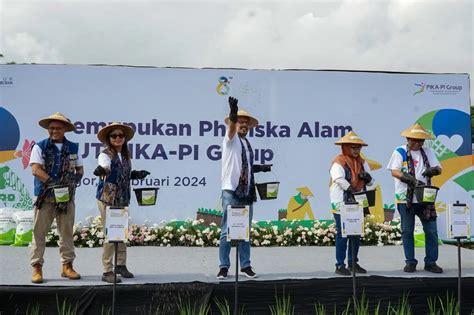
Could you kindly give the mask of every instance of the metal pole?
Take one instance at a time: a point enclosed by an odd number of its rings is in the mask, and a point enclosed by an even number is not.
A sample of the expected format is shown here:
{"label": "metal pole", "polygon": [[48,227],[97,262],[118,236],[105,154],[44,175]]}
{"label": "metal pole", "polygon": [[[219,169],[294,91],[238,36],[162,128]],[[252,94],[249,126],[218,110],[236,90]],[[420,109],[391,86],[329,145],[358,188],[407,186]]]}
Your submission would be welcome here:
{"label": "metal pole", "polygon": [[356,290],[356,272],[355,268],[356,260],[355,253],[355,249],[354,242],[355,244],[354,238],[357,236],[349,236],[350,241],[351,245],[352,259],[352,281],[353,289],[354,309],[354,313],[355,315],[357,299]]}
{"label": "metal pole", "polygon": [[235,287],[234,306],[234,315],[237,315],[238,313],[238,284],[239,266],[239,241],[237,241],[236,244],[236,260],[235,264],[236,268],[235,275]]}
{"label": "metal pole", "polygon": [[113,288],[112,307],[112,315],[116,314],[115,313],[115,306],[116,292],[117,274],[117,258],[118,248],[118,244],[116,241],[114,244],[114,252],[115,250],[114,257],[114,277]]}
{"label": "metal pole", "polygon": [[458,256],[458,299],[459,311],[461,314],[461,242],[459,237],[457,237]]}

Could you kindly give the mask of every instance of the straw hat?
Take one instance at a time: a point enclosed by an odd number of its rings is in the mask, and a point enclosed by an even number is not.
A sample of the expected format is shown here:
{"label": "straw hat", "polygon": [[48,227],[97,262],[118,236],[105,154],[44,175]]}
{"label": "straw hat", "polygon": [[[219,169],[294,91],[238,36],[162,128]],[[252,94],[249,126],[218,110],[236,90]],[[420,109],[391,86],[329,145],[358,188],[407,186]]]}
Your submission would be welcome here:
{"label": "straw hat", "polygon": [[[249,128],[253,128],[257,126],[258,124],[258,120],[249,113],[243,110],[239,110],[237,114],[238,117],[247,117],[249,120]],[[225,119],[225,123],[228,124],[229,124],[230,119],[227,116]]]}
{"label": "straw hat", "polygon": [[420,125],[420,124],[416,123],[410,127],[402,132],[401,135],[407,138],[420,139],[431,139],[433,138],[432,134],[425,129]]}
{"label": "straw hat", "polygon": [[125,137],[125,140],[128,141],[132,139],[134,135],[135,131],[129,126],[118,122],[113,122],[108,125],[100,129],[98,133],[97,132],[97,137],[99,141],[105,144],[108,136],[110,132],[115,129],[122,129],[124,133]]}
{"label": "straw hat", "polygon": [[337,141],[338,142],[335,142],[336,145],[347,144],[355,144],[363,146],[368,146],[355,132],[351,131],[348,133]]}
{"label": "straw hat", "polygon": [[51,121],[58,121],[64,123],[66,130],[66,132],[74,131],[76,129],[74,125],[71,122],[65,115],[59,112],[57,112],[49,116],[38,121],[39,125],[45,129],[48,129]]}
{"label": "straw hat", "polygon": [[307,196],[311,197],[315,196],[314,195],[311,190],[307,187],[300,187],[295,189],[297,190],[297,191]]}

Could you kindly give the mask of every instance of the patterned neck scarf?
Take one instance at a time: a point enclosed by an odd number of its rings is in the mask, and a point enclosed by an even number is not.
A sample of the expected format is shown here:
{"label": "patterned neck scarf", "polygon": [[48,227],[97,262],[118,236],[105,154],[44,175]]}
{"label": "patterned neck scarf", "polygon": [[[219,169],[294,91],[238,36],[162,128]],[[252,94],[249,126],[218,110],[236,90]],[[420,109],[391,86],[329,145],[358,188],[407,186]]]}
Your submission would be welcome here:
{"label": "patterned neck scarf", "polygon": [[[417,215],[421,218],[425,220],[434,220],[437,216],[437,214],[434,205],[425,205],[421,210],[417,211]],[[415,167],[413,159],[411,153],[411,151],[408,146],[406,147],[407,155],[408,172],[411,176],[415,177]],[[414,189],[407,185],[407,195],[406,200],[407,204],[407,208],[411,208],[413,203]],[[426,169],[430,167],[430,164],[426,154],[422,147],[420,151],[422,157],[424,168]],[[431,185],[431,178],[427,177],[427,185]]]}
{"label": "patterned neck scarf", "polygon": [[[58,185],[69,188],[69,202],[61,202],[56,204],[56,212],[66,212],[68,203],[74,200],[75,190],[76,186],[75,179],[75,169],[71,168],[69,141],[65,138],[60,152],[58,176]],[[42,153],[43,158],[45,162],[44,169],[47,174],[51,175],[53,171],[57,148],[51,138],[49,138]],[[54,192],[50,189],[43,187],[40,192],[35,205],[39,209],[46,198],[54,200]]]}
{"label": "patterned neck scarf", "polygon": [[[252,148],[248,140],[239,136],[240,141],[242,150],[242,155],[241,159],[242,161],[241,172],[238,185],[234,193],[237,197],[242,199],[246,197],[249,202],[254,202],[256,196],[254,186],[254,179],[253,172],[249,172],[251,173],[250,179],[250,183],[248,178],[249,170],[249,164],[251,170],[254,160],[254,156]],[[243,143],[242,138],[246,142],[247,147],[249,151],[250,162],[248,163],[246,151],[245,147]]]}
{"label": "patterned neck scarf", "polygon": [[122,154],[122,159],[120,159],[117,152],[108,147],[102,151],[109,156],[111,160],[111,174],[105,179],[107,188],[102,193],[103,195],[101,200],[110,205],[120,207],[124,207],[129,206],[131,190],[130,185],[131,161],[128,157]]}
{"label": "patterned neck scarf", "polygon": [[130,192],[131,194],[130,183],[131,163],[128,158],[122,155],[122,159],[121,162],[118,156],[119,155],[115,155],[114,164],[119,166],[117,169],[117,182],[116,180],[117,188],[117,197],[115,206],[128,206],[130,202]]}
{"label": "patterned neck scarf", "polygon": [[365,170],[363,166],[365,161],[360,155],[356,158],[351,157],[350,146],[343,144],[341,147],[342,153],[334,159],[332,164],[336,163],[342,166],[344,169],[349,168],[350,172],[350,179],[351,187],[357,192],[362,191],[365,186],[365,181],[358,179],[358,174]]}

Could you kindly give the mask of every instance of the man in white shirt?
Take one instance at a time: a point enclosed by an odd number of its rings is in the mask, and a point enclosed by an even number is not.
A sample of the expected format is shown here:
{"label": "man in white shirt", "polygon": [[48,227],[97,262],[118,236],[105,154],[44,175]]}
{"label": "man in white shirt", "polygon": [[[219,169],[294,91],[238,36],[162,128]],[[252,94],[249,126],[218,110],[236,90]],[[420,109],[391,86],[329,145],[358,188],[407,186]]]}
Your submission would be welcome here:
{"label": "man in white shirt", "polygon": [[32,283],[43,283],[42,266],[44,262],[45,238],[55,218],[60,239],[59,245],[62,267],[61,276],[71,279],[79,279],[80,275],[74,270],[72,265],[75,258],[73,236],[73,229],[75,214],[75,206],[74,199],[76,186],[80,183],[83,173],[83,164],[78,144],[70,141],[65,137],[65,133],[76,129],[69,119],[59,112],[39,121],[39,125],[48,130],[49,137],[35,144],[31,153],[30,164],[34,178],[34,194],[37,198],[35,202],[33,236],[31,250],[31,264],[33,268]]}
{"label": "man in white shirt", "polygon": [[[220,266],[220,270],[217,276],[218,279],[227,279],[230,265],[230,261],[229,257],[231,248],[231,243],[227,241],[227,209],[229,205],[234,206],[249,205],[250,209],[249,218],[249,225],[252,221],[253,207],[253,203],[256,199],[253,173],[263,171],[263,172],[270,171],[271,165],[253,165],[254,158],[252,148],[246,136],[250,128],[255,128],[258,124],[258,120],[247,112],[242,110],[238,111],[238,99],[229,96],[230,115],[225,119],[228,128],[223,142],[222,165],[222,203],[224,215],[222,220],[219,250]],[[250,242],[241,241],[238,245],[239,249],[241,273],[249,278],[256,278],[257,274],[252,269],[250,259]]]}
{"label": "man in white shirt", "polygon": [[401,133],[407,140],[407,144],[396,148],[393,153],[387,168],[391,173],[394,178],[395,188],[395,197],[399,213],[401,218],[403,246],[406,260],[404,271],[411,273],[416,271],[417,261],[415,257],[414,244],[414,236],[415,214],[419,217],[421,221],[425,235],[425,247],[426,255],[424,261],[425,263],[424,270],[435,273],[442,273],[443,269],[436,264],[438,257],[438,239],[436,218],[437,216],[434,205],[427,205],[419,202],[414,194],[414,188],[418,186],[431,185],[431,178],[441,174],[441,169],[440,164],[435,155],[429,148],[423,147],[424,141],[432,138],[431,133],[426,130],[419,124],[415,124]]}

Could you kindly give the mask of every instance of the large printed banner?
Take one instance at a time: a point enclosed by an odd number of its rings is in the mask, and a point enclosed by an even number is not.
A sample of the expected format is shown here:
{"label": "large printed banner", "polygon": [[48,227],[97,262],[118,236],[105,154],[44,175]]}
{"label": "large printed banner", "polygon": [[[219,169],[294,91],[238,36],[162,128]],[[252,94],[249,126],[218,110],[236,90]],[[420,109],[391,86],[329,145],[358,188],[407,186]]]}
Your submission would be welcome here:
{"label": "large printed banner", "polygon": [[96,135],[101,126],[114,121],[127,123],[137,131],[130,144],[134,169],[145,169],[152,173],[147,179],[133,182],[133,187],[159,187],[156,206],[139,207],[135,198],[130,206],[131,222],[141,223],[147,220],[154,224],[163,220],[195,218],[198,209],[209,211],[220,210],[221,147],[226,128],[224,119],[228,112],[227,96],[239,98],[239,106],[256,116],[261,124],[248,135],[256,154],[256,163],[273,164],[273,172],[256,175],[257,183],[280,181],[276,199],[258,201],[254,208],[254,220],[299,219],[331,219],[329,196],[329,166],[341,149],[333,143],[351,129],[370,145],[362,150],[377,184],[376,205],[370,209],[379,221],[395,210],[393,180],[386,166],[395,147],[406,142],[399,133],[416,121],[433,133],[435,139],[424,144],[434,150],[443,167],[443,174],[435,178],[434,184],[440,188],[436,204],[440,219],[441,235],[445,234],[446,205],[458,201],[466,203],[472,208],[474,192],[474,177],[469,114],[469,79],[467,74],[422,74],[325,71],[286,71],[211,69],[149,68],[139,67],[46,65],[2,65],[0,87],[0,207],[32,208],[33,178],[28,164],[31,145],[47,137],[47,132],[38,125],[38,120],[55,112],[62,112],[74,122],[77,131],[67,134],[68,139],[79,143],[85,165],[85,175],[76,195],[76,222],[98,214],[95,198],[97,179],[92,175],[101,147]]}

